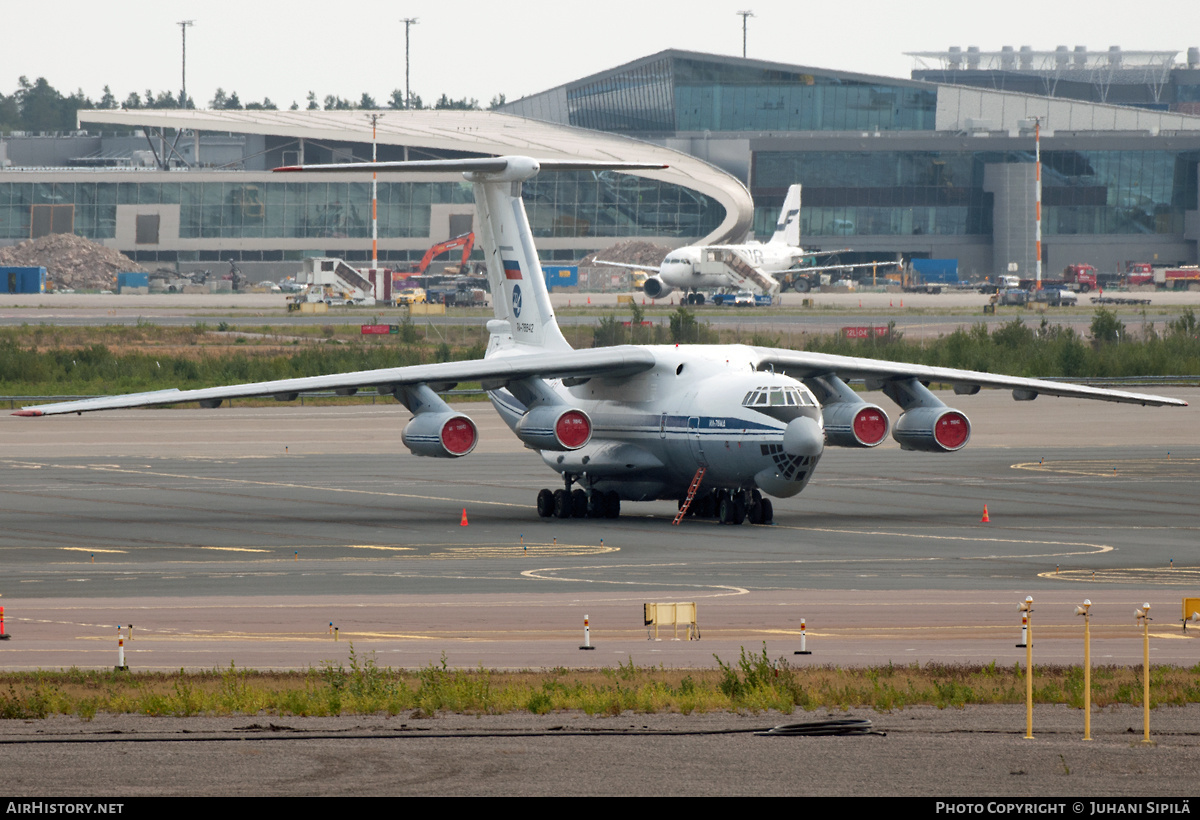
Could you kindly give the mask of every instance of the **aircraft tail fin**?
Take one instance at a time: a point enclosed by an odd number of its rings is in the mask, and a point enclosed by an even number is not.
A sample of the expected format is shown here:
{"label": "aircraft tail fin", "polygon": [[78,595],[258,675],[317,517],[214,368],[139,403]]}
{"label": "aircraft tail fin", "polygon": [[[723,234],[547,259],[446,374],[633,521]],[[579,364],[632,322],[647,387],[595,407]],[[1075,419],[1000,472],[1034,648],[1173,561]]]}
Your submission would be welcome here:
{"label": "aircraft tail fin", "polygon": [[540,162],[529,157],[507,156],[449,160],[341,164],[280,168],[276,171],[375,172],[398,172],[460,171],[474,187],[480,244],[484,252],[496,320],[501,322],[489,323],[494,335],[505,321],[512,329],[511,344],[558,350],[571,349],[556,322],[521,195],[522,183],[542,170],[660,170],[667,167],[659,164],[553,160]]}
{"label": "aircraft tail fin", "polygon": [[800,220],[801,198],[801,184],[795,184],[789,187],[776,228],[771,240],[771,244],[784,244],[794,247],[800,247]]}

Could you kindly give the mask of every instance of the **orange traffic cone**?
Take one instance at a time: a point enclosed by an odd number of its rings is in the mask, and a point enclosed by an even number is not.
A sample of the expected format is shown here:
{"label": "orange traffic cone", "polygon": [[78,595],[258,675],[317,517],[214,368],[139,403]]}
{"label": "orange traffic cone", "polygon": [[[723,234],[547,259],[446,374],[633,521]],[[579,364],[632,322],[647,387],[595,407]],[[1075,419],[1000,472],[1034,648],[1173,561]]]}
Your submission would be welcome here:
{"label": "orange traffic cone", "polygon": [[[982,518],[980,523],[989,523],[990,520],[986,503],[984,506]],[[465,510],[464,512],[464,525],[465,523]]]}
{"label": "orange traffic cone", "polygon": [[[465,508],[463,508],[461,521],[459,525],[464,527],[468,526],[468,519],[467,514]],[[985,519],[986,517],[986,508],[985,510]]]}

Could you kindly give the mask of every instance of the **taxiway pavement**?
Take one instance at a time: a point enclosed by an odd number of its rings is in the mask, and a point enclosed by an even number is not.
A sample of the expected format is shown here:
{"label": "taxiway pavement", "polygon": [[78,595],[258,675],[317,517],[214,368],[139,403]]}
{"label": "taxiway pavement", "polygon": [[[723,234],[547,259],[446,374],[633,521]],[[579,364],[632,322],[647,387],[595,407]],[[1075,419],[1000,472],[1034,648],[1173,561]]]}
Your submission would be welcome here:
{"label": "taxiway pavement", "polygon": [[[810,656],[794,656],[798,664],[1020,661],[1018,600],[1033,595],[1039,663],[1073,663],[1082,659],[1081,627],[1071,610],[1084,597],[1093,600],[1093,657],[1102,663],[1140,663],[1141,642],[1131,612],[1148,601],[1155,619],[1152,660],[1192,665],[1200,659],[1200,627],[1184,632],[1179,623],[1183,595],[1200,595],[1197,501],[1200,496],[1200,441],[1190,408],[1153,408],[1045,398],[1016,405],[1005,392],[988,391],[954,401],[974,422],[973,440],[963,451],[949,455],[903,452],[892,442],[870,451],[829,449],[805,493],[777,503],[775,527],[731,527],[697,519],[672,527],[672,503],[627,504],[619,521],[538,519],[532,501],[556,476],[509,434],[486,403],[464,405],[482,429],[479,449],[464,460],[417,459],[398,440],[408,414],[396,404],[119,412],[35,419],[0,416],[0,594],[12,640],[0,644],[0,667],[10,670],[114,665],[117,624],[135,625],[128,655],[134,668],[303,668],[345,658],[349,640],[388,666],[416,667],[441,660],[458,667],[533,668],[627,663],[706,667],[745,648],[792,657],[805,618]],[[676,640],[669,626],[653,641],[642,621],[643,602],[696,601],[701,641]],[[581,651],[584,615],[590,616],[594,651]],[[1162,390],[1196,403],[1200,390]]]}

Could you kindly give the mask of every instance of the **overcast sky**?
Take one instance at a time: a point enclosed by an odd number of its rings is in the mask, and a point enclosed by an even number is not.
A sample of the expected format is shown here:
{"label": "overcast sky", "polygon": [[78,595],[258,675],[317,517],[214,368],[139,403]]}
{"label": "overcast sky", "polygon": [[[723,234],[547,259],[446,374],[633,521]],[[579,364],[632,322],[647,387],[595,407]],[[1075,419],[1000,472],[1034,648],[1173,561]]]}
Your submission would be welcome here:
{"label": "overcast sky", "polygon": [[1117,44],[1128,50],[1174,50],[1182,62],[1189,46],[1200,45],[1200,4],[1194,0],[1157,0],[1144,6],[1124,0],[1013,0],[1009,2],[859,0],[855,2],[616,0],[588,3],[541,0],[440,0],[357,0],[345,4],[240,0],[115,0],[60,0],[46,5],[5,0],[0,6],[5,43],[0,52],[0,92],[12,93],[20,76],[45,77],[64,94],[79,88],[96,100],[107,83],[120,100],[133,91],[180,89],[180,20],[195,19],[187,37],[187,85],[198,106],[206,106],[216,88],[237,92],[243,103],[268,97],[281,108],[304,102],[309,91],[357,100],[365,90],[383,105],[393,89],[404,87],[404,17],[418,17],[411,39],[411,89],[429,104],[441,94],[477,98],[484,106],[497,93],[512,100],[669,48],[740,56],[743,32],[737,10],[754,10],[748,26],[748,57],[905,78],[915,65],[904,53],[975,45],[986,51],[1028,45],[1039,51],[1081,45],[1100,51]]}

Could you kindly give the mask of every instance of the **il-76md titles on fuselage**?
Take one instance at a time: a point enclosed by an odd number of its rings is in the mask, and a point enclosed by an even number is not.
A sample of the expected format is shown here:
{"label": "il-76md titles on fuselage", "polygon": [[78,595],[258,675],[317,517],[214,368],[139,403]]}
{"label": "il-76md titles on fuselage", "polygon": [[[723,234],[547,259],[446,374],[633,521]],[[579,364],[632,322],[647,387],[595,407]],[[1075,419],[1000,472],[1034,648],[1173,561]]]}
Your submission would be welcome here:
{"label": "il-76md titles on fuselage", "polygon": [[[946,405],[924,386],[932,381],[953,385],[957,394],[971,394],[983,387],[1007,388],[1020,401],[1050,395],[1152,405],[1185,405],[1171,398],[978,372],[759,347],[694,345],[571,349],[556,324],[521,198],[521,183],[540,171],[610,168],[629,172],[662,166],[566,161],[538,162],[525,156],[495,158],[323,166],[280,170],[322,172],[461,171],[473,185],[494,305],[486,354],[478,360],[379,369],[185,391],[171,390],[26,407],[18,415],[42,416],[193,401],[212,408],[231,398],[264,396],[293,401],[302,390],[333,390],[346,396],[363,389],[393,396],[413,414],[400,435],[416,455],[455,459],[468,456],[476,446],[479,431],[468,415],[447,405],[438,394],[459,382],[481,382],[507,426],[560,477],[561,486],[538,493],[537,510],[543,517],[617,517],[623,502],[692,499],[691,513],[718,516],[724,523],[769,522],[774,514],[768,497],[791,498],[806,487],[826,447],[875,447],[890,435],[906,449],[951,453],[968,443],[971,426],[965,414]],[[846,386],[849,379],[864,379],[869,389],[879,389],[903,411],[892,425],[885,411]]]}

